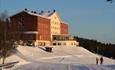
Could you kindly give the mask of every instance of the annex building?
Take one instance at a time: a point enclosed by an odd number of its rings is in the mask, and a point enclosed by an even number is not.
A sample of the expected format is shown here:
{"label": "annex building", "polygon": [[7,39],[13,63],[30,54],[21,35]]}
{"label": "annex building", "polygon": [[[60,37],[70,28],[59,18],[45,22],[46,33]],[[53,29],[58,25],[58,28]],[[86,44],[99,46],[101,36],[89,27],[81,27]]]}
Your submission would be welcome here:
{"label": "annex building", "polygon": [[12,28],[11,29],[13,30],[12,37],[14,37],[14,38],[19,40],[19,39],[23,41],[25,43],[32,43],[36,46],[52,46],[50,45],[57,46],[74,46],[79,45],[79,42],[75,41],[69,34],[68,29],[69,27],[67,23],[61,20],[60,16],[59,15],[56,11],[56,10],[44,12],[44,11],[39,12],[39,13],[35,11],[30,11],[27,9],[24,10],[15,14],[10,17],[11,22],[12,24],[11,23]]}

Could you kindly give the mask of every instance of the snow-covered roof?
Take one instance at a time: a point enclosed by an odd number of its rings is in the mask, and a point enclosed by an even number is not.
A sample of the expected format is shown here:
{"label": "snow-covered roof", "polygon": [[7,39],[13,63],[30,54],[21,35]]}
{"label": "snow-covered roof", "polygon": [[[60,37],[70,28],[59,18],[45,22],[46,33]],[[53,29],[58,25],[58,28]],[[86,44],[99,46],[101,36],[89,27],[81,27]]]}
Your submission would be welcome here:
{"label": "snow-covered roof", "polygon": [[36,13],[29,11],[25,11],[29,14],[35,16],[43,17],[44,18],[49,19],[49,17],[42,15],[38,13]]}
{"label": "snow-covered roof", "polygon": [[[22,12],[25,12],[30,15],[37,16],[48,19],[50,19],[51,16],[56,13],[59,18],[60,18],[58,13],[56,11],[48,12],[50,11],[47,12],[43,11],[39,13],[40,12],[26,10],[24,10],[22,11],[17,13],[11,16],[10,17],[14,16]],[[67,22],[63,21],[60,19],[60,22],[63,23],[67,24]]]}
{"label": "snow-covered roof", "polygon": [[36,16],[42,17],[48,19],[49,19],[49,17],[53,15],[56,11],[51,11],[53,12],[48,11],[48,12],[41,11],[40,13],[35,11],[24,10],[22,11],[17,13],[11,16],[9,17],[11,17],[18,14],[22,12],[25,12],[31,15]]}
{"label": "snow-covered roof", "polygon": [[43,18],[50,19],[51,16],[56,13],[59,18],[61,23],[67,24],[67,22],[61,20],[58,13],[56,11],[50,12],[37,13],[33,11],[34,12],[28,11],[26,11],[27,13],[31,15],[43,17]]}

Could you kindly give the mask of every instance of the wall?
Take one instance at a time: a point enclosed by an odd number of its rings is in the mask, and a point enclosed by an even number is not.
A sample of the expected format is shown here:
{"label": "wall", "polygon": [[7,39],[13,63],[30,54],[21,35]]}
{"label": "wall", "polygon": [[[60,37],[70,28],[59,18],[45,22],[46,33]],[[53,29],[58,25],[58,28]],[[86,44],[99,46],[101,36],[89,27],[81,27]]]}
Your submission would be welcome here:
{"label": "wall", "polygon": [[61,31],[60,30],[61,34],[66,34],[64,35],[68,34],[68,24],[63,23],[62,22],[60,27],[62,28],[60,29]]}
{"label": "wall", "polygon": [[50,16],[51,22],[50,20],[51,26],[51,41],[52,39],[52,35],[59,35],[60,33],[60,18],[58,14],[56,13],[58,12],[54,12],[53,15]]}
{"label": "wall", "polygon": [[[21,12],[17,14],[12,16],[11,17],[12,25],[11,23],[12,28],[11,29],[13,30],[13,34],[15,38],[15,39],[28,40],[36,40],[36,36],[35,38],[36,34],[32,35],[30,33],[29,35],[24,33],[25,32],[33,31],[37,31],[37,17],[32,15],[27,14],[29,13],[23,12]],[[33,36],[33,39],[32,37]]]}
{"label": "wall", "polygon": [[38,33],[38,34],[37,37],[38,35],[37,40],[48,40],[49,42],[50,38],[50,20],[45,18],[39,17],[38,16],[37,21],[38,29],[37,27]]}

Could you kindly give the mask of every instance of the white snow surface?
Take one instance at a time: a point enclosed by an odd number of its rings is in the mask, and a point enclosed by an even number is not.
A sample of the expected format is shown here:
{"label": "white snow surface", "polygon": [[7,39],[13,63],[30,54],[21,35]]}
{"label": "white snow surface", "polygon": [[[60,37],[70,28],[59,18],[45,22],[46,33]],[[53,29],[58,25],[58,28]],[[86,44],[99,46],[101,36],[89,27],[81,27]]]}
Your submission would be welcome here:
{"label": "white snow surface", "polygon": [[[53,47],[53,51],[51,53],[49,52],[44,51],[43,48],[44,47],[30,47],[25,46],[21,46],[17,47],[17,49],[16,54],[11,56],[6,59],[6,63],[7,62],[19,61],[20,62],[13,67],[7,70],[115,70],[115,60],[105,57],[102,58],[104,58],[104,62],[103,65],[98,65],[94,64],[96,63],[96,57],[100,58],[101,56],[90,52],[90,51],[87,50],[82,47],[65,47],[63,46]],[[8,69],[3,69],[6,70]]]}

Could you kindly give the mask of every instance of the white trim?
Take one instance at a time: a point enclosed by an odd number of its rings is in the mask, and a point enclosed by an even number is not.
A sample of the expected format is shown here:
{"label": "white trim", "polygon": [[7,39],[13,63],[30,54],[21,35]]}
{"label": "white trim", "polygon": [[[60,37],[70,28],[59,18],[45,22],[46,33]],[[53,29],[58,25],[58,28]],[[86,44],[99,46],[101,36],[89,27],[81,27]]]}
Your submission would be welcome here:
{"label": "white trim", "polygon": [[29,34],[37,34],[39,32],[35,31],[27,31],[22,33]]}

